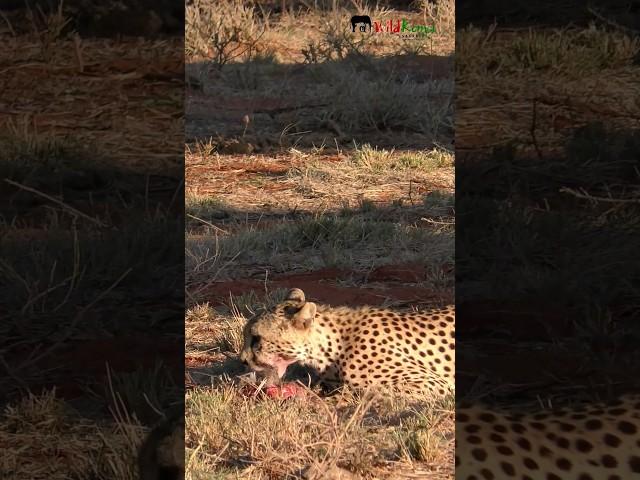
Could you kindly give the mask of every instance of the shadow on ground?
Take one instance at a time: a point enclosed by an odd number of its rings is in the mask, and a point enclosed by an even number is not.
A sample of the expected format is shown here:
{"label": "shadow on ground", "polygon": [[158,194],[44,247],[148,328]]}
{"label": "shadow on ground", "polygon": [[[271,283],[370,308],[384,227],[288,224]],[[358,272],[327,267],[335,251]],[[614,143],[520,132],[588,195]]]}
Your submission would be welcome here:
{"label": "shadow on ground", "polygon": [[[186,65],[188,83],[186,136],[188,143],[212,140],[220,153],[275,153],[293,147],[303,151],[312,147],[347,148],[356,144],[370,143],[381,148],[390,147],[400,150],[432,147],[436,144],[451,148],[453,133],[452,105],[453,85],[453,56],[399,55],[383,58],[360,54],[343,60],[312,64],[281,64],[270,58],[225,65],[218,70],[209,63],[192,63]],[[251,119],[247,127],[243,121],[246,114]]]}
{"label": "shadow on ground", "polygon": [[640,190],[638,150],[640,139],[637,131],[609,131],[597,124],[578,129],[568,144],[564,156],[543,159],[517,158],[509,148],[495,152],[490,158],[479,161],[471,156],[457,159],[458,224],[464,225],[456,234],[456,281],[460,348],[457,362],[460,395],[512,398],[575,393],[584,390],[618,393],[639,388],[640,360],[636,346],[640,339],[639,304],[640,266],[638,228],[640,221],[638,198]]}

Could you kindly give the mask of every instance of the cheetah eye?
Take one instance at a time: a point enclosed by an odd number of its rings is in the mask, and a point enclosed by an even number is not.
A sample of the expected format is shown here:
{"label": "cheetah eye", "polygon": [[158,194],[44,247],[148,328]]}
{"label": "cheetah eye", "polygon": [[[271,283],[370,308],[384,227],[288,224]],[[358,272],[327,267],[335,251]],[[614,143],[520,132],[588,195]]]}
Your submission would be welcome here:
{"label": "cheetah eye", "polygon": [[255,348],[258,345],[260,341],[260,336],[256,335],[253,335],[251,339],[251,348]]}

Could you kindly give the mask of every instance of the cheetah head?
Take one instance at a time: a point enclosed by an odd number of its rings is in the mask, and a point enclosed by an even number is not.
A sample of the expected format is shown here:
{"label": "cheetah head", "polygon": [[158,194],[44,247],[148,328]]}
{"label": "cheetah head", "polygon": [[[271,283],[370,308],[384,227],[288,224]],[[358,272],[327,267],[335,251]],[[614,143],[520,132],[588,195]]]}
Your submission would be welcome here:
{"label": "cheetah head", "polygon": [[308,347],[308,339],[316,312],[316,303],[306,302],[304,292],[299,289],[291,289],[288,294],[286,299],[269,311],[259,313],[248,321],[244,328],[244,346],[239,358],[253,370],[271,376],[276,374],[278,379],[282,377],[289,365],[298,361],[304,361],[307,355]]}

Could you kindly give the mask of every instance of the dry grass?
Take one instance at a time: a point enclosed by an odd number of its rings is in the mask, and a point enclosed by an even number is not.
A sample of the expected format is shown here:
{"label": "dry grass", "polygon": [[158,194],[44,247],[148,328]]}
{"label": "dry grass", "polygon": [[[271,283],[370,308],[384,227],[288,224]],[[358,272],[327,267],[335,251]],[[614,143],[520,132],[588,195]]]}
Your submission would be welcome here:
{"label": "dry grass", "polygon": [[537,72],[538,75],[549,77],[560,75],[579,78],[587,74],[599,73],[605,70],[622,68],[629,65],[634,56],[640,50],[640,40],[621,33],[606,31],[595,27],[588,29],[561,29],[510,33],[498,31],[485,31],[474,28],[468,28],[461,32],[456,40],[460,57],[456,64],[457,71],[465,80],[475,75],[485,75],[492,71],[502,76]]}
{"label": "dry grass", "polygon": [[[12,136],[42,134],[53,130],[58,137],[72,136],[77,144],[86,146],[85,155],[91,159],[97,149],[102,152],[109,152],[111,165],[146,172],[176,172],[182,168],[182,152],[175,149],[183,137],[183,99],[181,89],[167,89],[162,99],[155,95],[149,96],[150,81],[156,81],[154,88],[181,75],[183,60],[177,39],[159,40],[128,40],[117,44],[109,39],[84,38],[78,42],[72,37],[57,38],[48,48],[47,61],[43,61],[41,39],[37,34],[2,37],[6,46],[0,53],[0,68],[9,77],[2,94],[8,98],[22,98],[25,91],[29,92],[29,103],[3,110],[0,123],[7,131],[14,130]],[[51,102],[54,97],[65,101]],[[78,118],[84,121],[79,129]]]}
{"label": "dry grass", "polygon": [[[277,213],[295,210],[307,212],[324,212],[337,208],[359,208],[365,202],[381,207],[393,202],[397,205],[413,206],[421,202],[422,197],[436,190],[453,193],[453,156],[448,150],[436,149],[396,151],[366,144],[351,151],[342,152],[337,155],[328,155],[322,151],[304,153],[293,149],[286,157],[278,156],[255,155],[239,160],[237,156],[195,153],[187,155],[187,189],[188,207],[199,213],[207,206],[212,210],[228,209],[249,212]],[[222,213],[218,211],[219,219],[223,219]],[[233,175],[235,182],[228,181]]]}
{"label": "dry grass", "polygon": [[[232,278],[242,278],[252,273],[260,273],[266,275],[291,271],[311,271],[326,267],[339,267],[366,271],[382,265],[415,263],[437,267],[452,261],[453,225],[422,222],[408,226],[390,219],[395,215],[408,214],[408,209],[390,209],[384,213],[387,219],[368,219],[364,216],[346,217],[326,215],[296,222],[276,221],[267,229],[250,226],[228,237],[217,233],[187,237],[187,285],[191,286],[204,280],[217,281]],[[436,275],[432,281],[437,284],[441,279]],[[424,288],[434,287],[425,283]],[[373,209],[372,217],[377,216]]]}
{"label": "dry grass", "polygon": [[[377,4],[373,5],[367,2],[335,1],[323,8],[303,8],[274,15],[270,9],[261,6],[256,2],[197,0],[186,7],[186,18],[187,26],[185,47],[189,63],[207,57],[220,67],[232,61],[245,62],[261,58],[270,58],[281,63],[315,62],[342,59],[352,55],[408,53],[448,54],[454,50],[455,6],[454,1],[446,0],[436,5],[426,0],[415,2],[413,10],[400,12]],[[382,23],[391,19],[404,18],[411,24],[433,26],[435,31],[427,41],[416,41],[396,35],[352,35],[349,20],[355,11]]]}
{"label": "dry grass", "polygon": [[[265,151],[273,147],[349,144],[354,140],[379,142],[386,137],[387,144],[430,145],[434,142],[449,145],[453,132],[453,79],[447,59],[454,51],[453,2],[441,2],[437,8],[426,1],[410,11],[399,11],[357,3],[337,2],[327,9],[303,9],[276,14],[237,0],[227,0],[213,7],[210,0],[200,0],[187,8],[187,42],[188,62],[186,68],[188,76],[199,85],[204,96],[192,98],[194,120],[187,128],[188,136],[198,136],[199,125],[205,123],[224,140],[241,137],[252,146],[252,151]],[[399,34],[352,32],[349,21],[354,9],[366,13],[381,24],[388,20],[435,27],[435,32],[419,38],[405,38]],[[226,25],[222,32],[211,26],[221,22]],[[250,125],[242,124],[244,114],[249,114]]]}
{"label": "dry grass", "polygon": [[552,30],[533,32],[513,32],[485,31],[471,28],[460,32],[457,37],[456,78],[460,87],[457,101],[456,130],[456,147],[463,150],[483,150],[515,143],[519,152],[536,153],[536,148],[541,153],[558,153],[567,142],[574,130],[589,123],[605,120],[620,128],[639,128],[640,105],[631,99],[639,98],[640,90],[636,79],[640,70],[633,60],[640,51],[640,41],[634,37],[593,27],[585,30]]}
{"label": "dry grass", "polygon": [[[457,171],[458,209],[474,214],[465,216],[465,228],[457,232],[458,255],[456,266],[460,281],[456,286],[458,297],[483,318],[486,304],[495,326],[488,324],[466,341],[457,361],[459,384],[466,385],[458,394],[517,402],[523,399],[574,396],[611,389],[635,388],[638,357],[631,344],[638,337],[637,320],[638,289],[633,286],[639,264],[635,259],[639,196],[638,160],[640,106],[638,84],[640,43],[637,36],[621,33],[616,29],[588,28],[507,31],[469,29],[457,35],[456,80],[460,84],[456,115],[456,148],[463,150]],[[513,323],[515,316],[531,320]],[[556,328],[564,321],[566,328]]]}
{"label": "dry grass", "polygon": [[[291,160],[261,156],[240,163],[233,157],[204,152],[187,155],[187,207],[189,232],[186,239],[187,257],[187,284],[242,277],[258,268],[264,272],[309,271],[324,267],[342,267],[365,270],[392,263],[420,263],[435,267],[452,261],[453,243],[453,156],[444,150],[393,151],[365,145],[330,162],[325,155],[294,153]],[[237,181],[230,182],[230,175],[237,175]]]}
{"label": "dry grass", "polygon": [[185,52],[188,57],[199,57],[212,55],[214,63],[220,66],[242,57],[251,58],[257,43],[264,32],[265,26],[259,23],[254,15],[252,2],[239,2],[235,0],[196,0],[185,8],[186,15],[185,20],[189,28],[185,28]]}
{"label": "dry grass", "polygon": [[328,398],[321,398],[315,391],[307,390],[305,397],[282,402],[245,396],[235,384],[218,376],[223,358],[236,356],[239,352],[244,315],[278,301],[285,294],[282,290],[273,292],[258,303],[256,298],[233,298],[230,303],[235,307],[226,313],[203,304],[193,306],[186,315],[187,364],[200,363],[201,367],[194,369],[192,377],[195,383],[187,394],[186,405],[187,478],[246,478],[257,479],[280,478],[300,478],[300,473],[311,467],[320,471],[319,480],[328,469],[336,467],[355,474],[357,478],[377,478],[393,474],[395,478],[418,478],[423,474],[435,479],[453,478],[453,399],[437,402],[421,397],[409,399],[386,392],[356,394],[346,389]]}
{"label": "dry grass", "polygon": [[120,418],[115,424],[97,423],[92,419],[82,418],[66,403],[55,396],[55,390],[38,395],[28,395],[15,403],[7,405],[0,419],[0,447],[3,453],[0,462],[0,470],[5,478],[27,478],[35,480],[65,480],[71,478],[113,479],[132,480],[138,478],[134,468],[137,449],[145,434],[145,429],[131,418]]}
{"label": "dry grass", "polygon": [[[166,210],[178,183],[152,174],[181,176],[183,169],[183,90],[175,80],[183,80],[182,39],[151,40],[139,38],[82,38],[71,31],[74,23],[60,1],[58,9],[34,6],[26,20],[24,10],[8,11],[2,15],[0,68],[5,78],[0,96],[4,106],[0,115],[0,195],[5,206],[0,219],[0,309],[4,313],[1,327],[3,375],[0,379],[4,414],[0,419],[1,477],[6,478],[80,478],[133,480],[136,448],[145,432],[141,403],[147,393],[157,408],[164,408],[156,395],[166,384],[151,391],[153,372],[141,370],[124,375],[111,371],[116,395],[103,383],[104,363],[115,331],[131,339],[138,327],[147,337],[156,307],[146,281],[165,288],[148,274],[155,270],[163,278],[179,278],[180,272],[169,273],[166,260],[182,249],[178,238],[170,238],[180,220]],[[159,336],[174,328],[164,310],[164,319],[154,325]],[[34,396],[23,392],[39,392],[56,384],[60,399],[49,393]],[[100,346],[82,359],[83,348],[94,342]],[[141,415],[123,413],[136,402]],[[61,399],[73,397],[76,411]],[[116,368],[126,363],[125,355],[119,355]],[[114,418],[106,407],[120,407]],[[70,362],[73,353],[81,357]]]}
{"label": "dry grass", "polygon": [[[208,304],[196,304],[187,310],[185,321],[185,332],[187,339],[187,357],[200,352],[216,354],[225,351],[239,353],[243,343],[242,332],[246,319],[237,308],[223,316]],[[242,301],[238,299],[234,299],[234,306]]]}
{"label": "dry grass", "polygon": [[[401,399],[392,399],[389,395],[355,397],[347,391],[327,401],[311,396],[304,401],[295,400],[282,403],[243,397],[233,386],[221,386],[214,389],[199,387],[187,393],[187,432],[188,478],[201,478],[205,472],[217,474],[222,478],[300,478],[298,474],[310,466],[339,467],[356,474],[358,478],[372,478],[394,471],[398,478],[416,478],[416,474],[429,472],[430,478],[451,478],[451,468],[453,413],[451,402],[445,406],[418,402],[411,405]],[[436,420],[434,424],[421,423],[428,416]]]}

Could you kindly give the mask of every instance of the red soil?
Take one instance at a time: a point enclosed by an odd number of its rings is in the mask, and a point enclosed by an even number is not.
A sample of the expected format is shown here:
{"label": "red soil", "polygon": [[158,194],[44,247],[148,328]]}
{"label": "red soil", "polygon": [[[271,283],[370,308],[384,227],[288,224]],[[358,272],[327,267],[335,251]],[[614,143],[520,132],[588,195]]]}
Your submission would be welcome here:
{"label": "red soil", "polygon": [[[335,284],[338,280],[348,281],[358,274],[352,271],[329,268],[307,273],[279,275],[272,279],[270,286],[284,288],[301,288],[307,295],[310,300],[335,305],[355,306],[362,305],[379,305],[390,301],[404,303],[416,306],[422,306],[454,302],[450,289],[440,291],[428,290],[424,288],[404,284],[404,282],[415,282],[424,278],[424,268],[413,266],[399,265],[379,267],[368,276],[369,282],[377,282],[364,287],[354,287]],[[234,281],[217,282],[208,287],[204,292],[208,300],[214,304],[226,304],[230,295],[240,295],[253,291],[260,293],[264,291],[264,282],[260,280],[232,280]]]}

